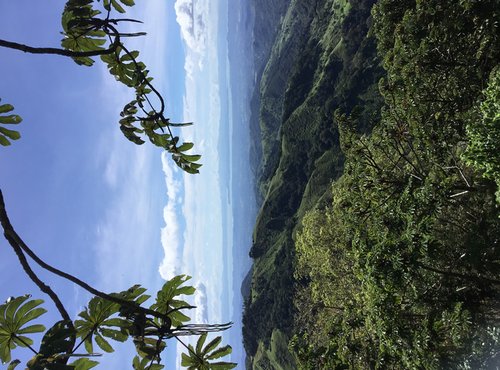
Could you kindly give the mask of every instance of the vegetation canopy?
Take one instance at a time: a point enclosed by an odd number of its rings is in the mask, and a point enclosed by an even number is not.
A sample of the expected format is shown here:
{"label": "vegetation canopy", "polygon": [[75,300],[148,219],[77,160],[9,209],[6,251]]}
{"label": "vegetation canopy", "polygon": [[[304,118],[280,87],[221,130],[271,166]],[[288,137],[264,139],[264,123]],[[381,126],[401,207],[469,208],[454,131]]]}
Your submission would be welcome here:
{"label": "vegetation canopy", "polygon": [[[278,25],[275,37],[270,37],[257,96],[260,100],[255,109],[256,133],[262,156],[258,171],[262,205],[255,225],[251,255],[255,262],[248,284],[243,323],[245,347],[249,356],[247,366],[256,369],[496,369],[500,363],[499,304],[500,291],[499,146],[499,118],[500,2],[496,0],[393,0],[257,1],[255,33],[260,34],[271,14]],[[265,50],[259,38],[260,56]]]}

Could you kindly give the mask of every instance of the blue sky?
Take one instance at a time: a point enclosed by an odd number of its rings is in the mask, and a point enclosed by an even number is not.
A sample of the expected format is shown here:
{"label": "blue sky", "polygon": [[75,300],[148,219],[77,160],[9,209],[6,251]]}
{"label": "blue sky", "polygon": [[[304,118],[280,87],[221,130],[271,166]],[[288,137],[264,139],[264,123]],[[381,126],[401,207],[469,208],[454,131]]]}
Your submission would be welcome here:
{"label": "blue sky", "polygon": [[[0,184],[12,222],[24,240],[48,262],[83,279],[103,291],[118,291],[140,282],[154,294],[164,280],[182,272],[193,276],[192,282],[199,290],[194,302],[198,307],[191,315],[199,322],[223,322],[231,320],[232,307],[228,309],[233,292],[230,266],[224,266],[222,261],[231,261],[230,239],[232,214],[225,190],[228,180],[219,176],[219,126],[223,118],[221,109],[230,93],[227,79],[220,72],[220,59],[226,57],[219,32],[227,32],[220,17],[227,15],[225,1],[191,0],[166,1],[149,0],[136,5],[131,15],[146,22],[132,29],[147,32],[147,37],[131,40],[129,45],[141,51],[141,58],[150,70],[155,82],[167,99],[167,110],[172,121],[195,121],[193,128],[181,129],[181,139],[196,142],[195,151],[203,156],[202,174],[194,176],[182,174],[164,153],[150,145],[137,146],[127,141],[118,128],[119,113],[124,105],[133,98],[131,92],[117,83],[98,62],[93,68],[80,67],[68,59],[55,56],[34,56],[4,49],[0,50],[1,79],[0,83],[2,103],[12,103],[24,120],[19,127],[23,138],[8,148],[0,148]],[[15,2],[1,0],[0,5],[0,38],[40,46],[59,46],[60,14],[65,2],[56,0],[50,6],[38,1],[19,0]],[[6,242],[0,240],[0,299],[30,292],[38,298],[43,295],[23,274]],[[43,277],[64,299],[71,313],[79,312],[89,296],[73,286],[42,273]],[[132,355],[126,347],[105,361],[102,368],[128,368]],[[178,356],[171,352],[167,368],[173,368],[172,360],[178,363]]]}

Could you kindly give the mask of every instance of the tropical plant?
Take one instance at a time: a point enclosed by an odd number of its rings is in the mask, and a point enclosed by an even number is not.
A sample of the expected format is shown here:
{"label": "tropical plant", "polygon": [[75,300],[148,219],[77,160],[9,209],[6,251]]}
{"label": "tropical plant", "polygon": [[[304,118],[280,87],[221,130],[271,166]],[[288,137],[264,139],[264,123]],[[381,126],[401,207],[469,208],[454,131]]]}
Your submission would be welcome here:
{"label": "tropical plant", "polygon": [[208,344],[204,345],[208,335],[205,333],[199,337],[195,348],[191,345],[188,346],[189,350],[188,354],[182,353],[182,360],[181,364],[191,370],[197,369],[204,370],[225,370],[234,368],[237,364],[220,361],[216,362],[211,362],[209,361],[218,359],[231,353],[231,346],[225,346],[217,348],[223,339],[219,336],[211,340]]}
{"label": "tropical plant", "polygon": [[[157,294],[155,301],[148,307],[144,305],[150,297],[141,285],[134,285],[128,290],[117,293],[106,294],[90,286],[81,280],[54,267],[41,260],[24,242],[14,229],[8,217],[2,193],[0,191],[0,223],[3,228],[5,237],[16,254],[24,270],[32,281],[49,296],[57,308],[62,319],[48,329],[35,321],[47,311],[42,306],[43,300],[32,300],[29,295],[7,299],[6,303],[0,305],[0,360],[4,363],[9,363],[9,369],[14,369],[21,361],[12,359],[12,351],[18,347],[27,348],[35,355],[27,364],[28,369],[39,370],[88,370],[99,363],[92,359],[96,356],[95,349],[108,353],[114,350],[110,341],[124,342],[132,339],[138,354],[133,360],[133,369],[162,369],[161,356],[167,345],[166,340],[174,338],[184,345],[193,359],[200,357],[202,362],[224,356],[231,353],[231,346],[218,347],[222,338],[212,342],[202,351],[197,347],[196,351],[181,340],[183,336],[201,335],[200,340],[209,332],[215,332],[227,329],[232,324],[189,324],[190,318],[183,311],[195,308],[179,298],[195,294],[195,287],[184,285],[191,277],[183,275],[177,276],[166,282]],[[57,294],[37,276],[31,267],[27,256],[43,269],[72,282],[95,296],[78,316],[77,320],[72,320]],[[33,347],[34,341],[30,335],[35,333],[44,333],[39,349]],[[83,344],[84,351],[77,352]],[[79,357],[76,361],[70,362],[74,357]],[[236,365],[225,362],[226,366]]]}
{"label": "tropical plant", "polygon": [[[201,352],[185,344],[181,338],[185,336],[201,335],[200,340],[205,340],[207,333],[225,330],[232,324],[193,324],[185,311],[194,308],[181,297],[195,294],[195,288],[184,284],[189,280],[190,276],[180,275],[166,282],[157,294],[154,303],[146,305],[150,297],[141,285],[135,285],[126,291],[108,294],[95,289],[79,279],[46,263],[24,242],[14,229],[8,217],[2,192],[0,190],[0,223],[4,231],[4,235],[26,273],[42,292],[46,293],[56,306],[61,318],[48,329],[37,321],[46,311],[42,306],[43,300],[31,299],[29,295],[10,298],[0,306],[0,360],[11,370],[16,368],[22,361],[12,358],[16,349],[25,347],[35,355],[25,365],[32,370],[86,370],[94,367],[100,363],[94,359],[101,354],[95,351],[113,352],[113,342],[133,341],[137,354],[131,362],[135,370],[159,370],[164,367],[160,357],[170,339],[175,339],[187,348],[188,356],[195,360],[201,355],[199,364],[203,367],[206,361],[225,356],[231,353],[231,346],[220,346],[221,338],[211,342],[209,348]],[[49,54],[72,58],[79,65],[92,66],[98,56],[116,80],[133,90],[134,99],[125,105],[121,113],[120,128],[126,138],[136,144],[144,144],[146,139],[170,153],[175,163],[185,172],[193,174],[198,173],[200,156],[186,153],[194,147],[193,143],[185,142],[181,144],[178,136],[174,135],[173,130],[192,123],[173,123],[165,116],[165,100],[155,87],[146,65],[138,60],[139,52],[128,48],[124,42],[126,38],[144,36],[143,32],[123,32],[120,27],[125,23],[142,23],[138,20],[113,16],[114,12],[125,14],[126,8],[134,5],[134,0],[68,0],[62,14],[63,37],[60,48],[46,47],[39,48],[0,39],[0,46],[34,54]],[[94,296],[75,320],[71,318],[63,303],[53,289],[43,282],[31,267],[30,260],[49,272],[72,282]],[[7,146],[20,137],[20,133],[3,126],[22,122],[21,116],[12,113],[14,107],[9,104],[0,104],[0,145]],[[217,369],[233,368],[236,364],[219,362],[210,365]],[[33,334],[43,333],[43,337],[37,350]]]}
{"label": "tropical plant", "polygon": [[[62,14],[63,38],[61,42],[62,49],[49,47],[39,48],[0,39],[0,46],[34,54],[51,54],[72,58],[78,65],[91,66],[95,63],[95,57],[99,57],[106,65],[109,72],[120,82],[134,91],[134,99],[125,105],[120,115],[120,128],[126,138],[138,145],[144,144],[146,138],[155,145],[164,149],[170,153],[175,163],[183,170],[189,173],[198,173],[201,166],[198,162],[201,156],[185,153],[193,148],[194,144],[189,142],[179,143],[180,139],[172,132],[175,128],[192,125],[189,123],[173,123],[166,116],[164,98],[155,87],[146,65],[138,60],[139,54],[138,50],[129,50],[123,40],[127,38],[143,36],[143,32],[130,33],[121,31],[119,27],[125,23],[143,23],[137,19],[111,17],[114,11],[124,15],[126,8],[134,5],[134,0],[95,0],[68,0]],[[0,144],[8,145],[7,137],[14,140],[20,137],[19,133],[0,127]],[[16,115],[0,118],[0,123],[20,123],[20,118]],[[1,105],[0,113],[9,112],[14,108],[9,105]]]}

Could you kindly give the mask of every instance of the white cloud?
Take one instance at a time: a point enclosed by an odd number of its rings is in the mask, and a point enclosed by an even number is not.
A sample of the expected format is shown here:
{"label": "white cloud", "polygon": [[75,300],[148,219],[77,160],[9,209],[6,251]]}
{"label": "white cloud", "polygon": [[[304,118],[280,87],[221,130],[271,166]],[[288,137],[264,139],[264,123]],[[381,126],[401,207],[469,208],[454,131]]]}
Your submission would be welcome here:
{"label": "white cloud", "polygon": [[173,164],[164,151],[161,156],[162,166],[165,177],[165,181],[167,189],[167,203],[163,210],[163,214],[165,225],[161,230],[161,241],[164,251],[164,257],[159,268],[160,275],[166,280],[170,279],[176,275],[181,274],[180,270],[181,262],[179,252],[182,242],[182,237],[179,224],[179,217],[181,217],[179,202],[180,202],[180,182],[175,178],[175,174],[178,170],[172,168]]}
{"label": "white cloud", "polygon": [[[150,144],[137,146],[127,141],[118,128],[119,113],[124,105],[134,98],[134,92],[113,79],[104,65],[99,64],[102,78],[99,98],[103,120],[111,124],[99,132],[99,144],[96,150],[96,162],[102,173],[102,179],[112,192],[102,202],[108,204],[104,216],[99,220],[96,229],[97,246],[94,251],[99,254],[99,262],[96,267],[97,279],[102,286],[113,289],[124,284],[143,282],[147,286],[155,284],[159,277],[155,268],[158,264],[158,256],[161,250],[158,235],[160,223],[156,217],[158,208],[154,209],[159,194],[152,194],[150,183],[159,169],[158,151]],[[167,28],[165,22],[167,8],[164,0],[151,0],[143,7],[130,8],[129,17],[148,21],[142,24],[132,23],[124,23],[124,32],[146,31],[148,36],[126,39],[129,49],[140,51],[139,59],[145,62],[154,78],[154,84],[162,90],[166,80],[164,63]]]}
{"label": "white cloud", "polygon": [[195,323],[209,323],[207,308],[207,298],[206,289],[205,284],[199,283],[194,287],[196,288],[195,299],[194,305],[196,306],[195,313]]}
{"label": "white cloud", "polygon": [[210,8],[208,0],[177,0],[175,4],[176,18],[180,28],[181,36],[186,47],[186,52],[184,69],[188,80],[194,81],[196,72],[202,71],[204,67],[203,59],[206,54],[208,46],[210,32],[208,20],[210,16]]}
{"label": "white cloud", "polygon": [[207,18],[209,11],[209,4],[208,0],[177,0],[175,4],[176,19],[179,24],[183,40],[188,48],[193,52],[200,55],[203,54],[206,48],[207,36]]}

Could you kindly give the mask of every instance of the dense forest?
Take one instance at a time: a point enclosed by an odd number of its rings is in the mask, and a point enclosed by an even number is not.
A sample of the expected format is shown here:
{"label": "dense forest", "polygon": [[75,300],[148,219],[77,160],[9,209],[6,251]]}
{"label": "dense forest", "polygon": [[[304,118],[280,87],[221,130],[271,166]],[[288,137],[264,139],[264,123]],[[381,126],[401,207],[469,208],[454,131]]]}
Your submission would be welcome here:
{"label": "dense forest", "polygon": [[[499,292],[500,288],[499,214],[500,198],[500,1],[496,0],[378,0],[297,0],[264,2],[255,0],[256,65],[258,84],[253,102],[254,158],[262,203],[255,227],[251,256],[254,260],[245,307],[244,334],[248,369],[495,369],[500,362]],[[258,30],[269,30],[265,38],[259,38]]]}

